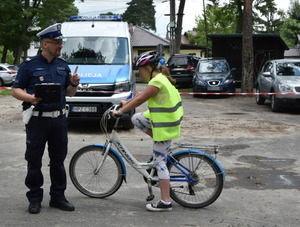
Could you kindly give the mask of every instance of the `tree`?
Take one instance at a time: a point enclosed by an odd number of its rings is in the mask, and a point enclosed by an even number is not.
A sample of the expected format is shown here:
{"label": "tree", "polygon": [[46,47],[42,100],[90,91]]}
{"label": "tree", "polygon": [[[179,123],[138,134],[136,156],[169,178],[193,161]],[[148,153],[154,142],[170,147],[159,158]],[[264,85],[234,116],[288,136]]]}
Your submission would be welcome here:
{"label": "tree", "polygon": [[279,32],[279,28],[282,24],[283,23],[282,19],[284,16],[284,12],[282,11],[277,11],[276,5],[274,1],[275,0],[256,0],[256,2],[253,7],[257,10],[253,13],[254,27],[254,31],[257,33],[277,33]]}
{"label": "tree", "polygon": [[242,52],[242,78],[241,91],[244,92],[253,92],[253,85],[254,65],[253,42],[252,31],[253,31],[252,12],[252,1],[254,0],[244,0],[243,27],[243,31]]}
{"label": "tree", "polygon": [[[44,28],[54,23],[68,20],[69,16],[78,14],[78,9],[73,4],[74,0],[1,0],[0,9],[0,28],[1,32],[0,37],[0,45],[2,45],[6,48],[13,51],[15,56],[14,64],[19,65],[22,54],[27,51],[32,41],[37,40],[35,35],[39,31],[35,28]],[[6,59],[2,58],[2,62]]]}
{"label": "tree", "polygon": [[182,25],[183,19],[183,15],[185,3],[185,0],[180,0],[180,5],[179,5],[177,21],[177,26],[175,30],[175,53],[179,53],[180,52],[181,42]]}
{"label": "tree", "polygon": [[[211,34],[218,34],[235,33],[236,28],[237,24],[236,20],[236,16],[235,14],[230,7],[224,7],[220,6],[217,4],[213,5],[207,5],[206,7],[207,29],[208,33]],[[196,21],[197,27],[194,29],[198,32],[196,37],[192,36],[189,36],[189,42],[194,43],[205,46],[206,44],[205,23],[204,19],[204,15],[198,15],[200,16],[196,17]]]}
{"label": "tree", "polygon": [[293,47],[294,46],[297,34],[300,34],[300,5],[299,0],[292,0],[291,3],[290,7],[288,11],[288,16],[289,16],[284,22],[280,29],[280,34],[283,39],[289,47]]}
{"label": "tree", "polygon": [[130,2],[126,3],[128,7],[122,16],[123,20],[146,29],[150,29],[154,31],[156,31],[155,18],[155,8],[153,2],[153,0],[131,0]]}

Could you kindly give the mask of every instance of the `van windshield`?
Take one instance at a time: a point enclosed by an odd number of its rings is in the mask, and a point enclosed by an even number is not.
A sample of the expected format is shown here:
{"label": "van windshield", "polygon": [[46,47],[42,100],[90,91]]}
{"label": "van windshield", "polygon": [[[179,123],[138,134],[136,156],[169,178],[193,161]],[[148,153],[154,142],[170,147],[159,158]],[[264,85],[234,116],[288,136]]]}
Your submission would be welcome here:
{"label": "van windshield", "polygon": [[128,42],[127,38],[109,37],[69,37],[63,39],[64,43],[62,51],[62,57],[66,60],[68,64],[77,64],[96,65],[100,64],[103,65],[107,64],[122,65],[129,65],[129,53]]}

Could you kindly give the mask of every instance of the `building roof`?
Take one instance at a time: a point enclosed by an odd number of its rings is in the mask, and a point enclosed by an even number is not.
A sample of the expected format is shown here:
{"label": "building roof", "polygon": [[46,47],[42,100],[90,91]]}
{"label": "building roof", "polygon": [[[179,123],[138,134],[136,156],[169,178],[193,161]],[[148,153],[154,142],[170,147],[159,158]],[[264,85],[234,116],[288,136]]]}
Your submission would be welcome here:
{"label": "building roof", "polygon": [[290,49],[285,51],[284,53],[284,57],[287,58],[300,58],[300,48],[298,47],[293,47],[295,48],[290,48]]}
{"label": "building roof", "polygon": [[197,37],[197,32],[193,30],[188,30],[190,31],[185,32],[183,36],[182,34],[181,41],[181,43],[184,44],[189,44],[188,38],[188,34],[193,35],[191,36]]}
{"label": "building roof", "polygon": [[164,46],[168,46],[170,45],[170,41],[152,33],[138,26],[132,26],[130,29],[132,33],[132,43],[133,47],[155,47],[159,44],[163,44]]}
{"label": "building roof", "polygon": [[[280,36],[279,34],[275,33],[261,33],[259,34],[253,34],[253,39],[260,38],[260,39],[265,38],[270,38],[277,39],[280,44],[281,44],[284,49],[284,50],[288,50],[289,48]],[[221,38],[242,38],[242,34],[208,34],[208,38],[212,39]]]}
{"label": "building roof", "polygon": [[[170,46],[170,41],[155,34],[146,30],[147,29],[142,28],[138,26],[131,26],[130,24],[130,31],[132,35],[132,46],[135,47],[155,47],[155,49],[158,44],[161,44],[165,46],[165,47]],[[181,47],[185,49],[206,49],[206,47],[193,44],[183,43],[182,41]]]}

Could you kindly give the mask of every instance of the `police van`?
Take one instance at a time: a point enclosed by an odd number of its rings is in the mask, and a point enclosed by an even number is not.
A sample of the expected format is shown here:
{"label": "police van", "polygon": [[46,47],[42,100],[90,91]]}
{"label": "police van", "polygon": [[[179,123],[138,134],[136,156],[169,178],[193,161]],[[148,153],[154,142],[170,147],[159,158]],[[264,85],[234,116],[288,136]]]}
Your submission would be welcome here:
{"label": "police van", "polygon": [[[131,99],[135,93],[135,79],[132,68],[132,51],[129,27],[127,23],[121,21],[121,16],[97,16],[93,17],[79,16],[72,16],[69,22],[62,23],[62,30],[64,45],[62,51],[62,56],[67,62],[72,72],[75,71],[76,66],[78,66],[78,73],[80,77],[80,83],[76,95],[72,97],[67,97],[67,102],[70,108],[69,118],[84,119],[100,119],[102,115],[111,105],[116,104],[123,100]],[[123,119],[123,128],[128,129],[133,127],[130,118],[134,114],[134,110],[129,113],[129,118]]]}

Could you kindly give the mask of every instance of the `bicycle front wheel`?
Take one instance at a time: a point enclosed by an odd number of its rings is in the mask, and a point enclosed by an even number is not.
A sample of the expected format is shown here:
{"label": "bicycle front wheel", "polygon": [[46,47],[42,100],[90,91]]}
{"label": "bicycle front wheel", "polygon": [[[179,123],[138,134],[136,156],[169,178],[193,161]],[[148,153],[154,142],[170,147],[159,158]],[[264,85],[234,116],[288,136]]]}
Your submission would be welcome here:
{"label": "bicycle front wheel", "polygon": [[193,182],[179,181],[180,180],[188,179],[178,168],[169,162],[168,167],[170,174],[171,181],[170,182],[170,195],[173,200],[183,206],[193,208],[202,208],[207,206],[211,204],[218,198],[222,191],[223,187],[223,178],[222,171],[215,162],[208,157],[198,153],[194,153],[189,152],[176,155],[174,158],[177,162],[175,163],[181,168],[189,175]]}
{"label": "bicycle front wheel", "polygon": [[113,194],[119,189],[122,184],[124,175],[122,165],[118,157],[110,150],[103,164],[98,172],[96,171],[99,165],[102,161],[104,156],[105,147],[90,145],[82,148],[75,153],[70,162],[69,169],[70,177],[75,187],[82,193],[90,197],[97,198],[103,198],[109,196]]}

